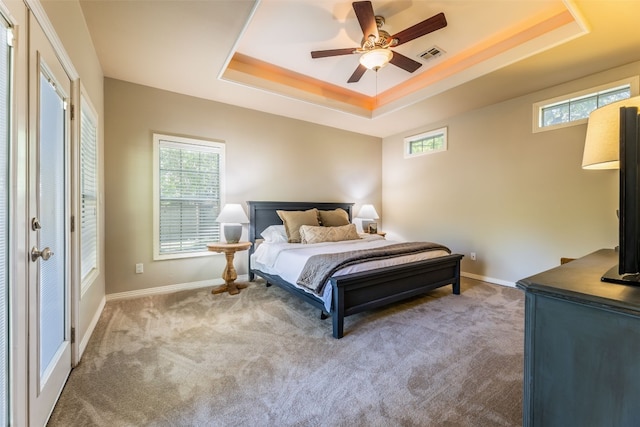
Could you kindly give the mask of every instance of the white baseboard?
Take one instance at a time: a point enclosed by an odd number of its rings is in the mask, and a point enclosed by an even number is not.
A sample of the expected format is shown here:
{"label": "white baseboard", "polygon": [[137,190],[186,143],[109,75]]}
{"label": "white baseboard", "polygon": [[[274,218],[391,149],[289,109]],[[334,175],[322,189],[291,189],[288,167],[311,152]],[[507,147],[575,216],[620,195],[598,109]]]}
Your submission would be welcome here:
{"label": "white baseboard", "polygon": [[483,281],[499,285],[516,288],[515,282],[510,282],[485,276],[475,274],[466,272],[461,272],[461,277],[466,277],[472,279]]}
{"label": "white baseboard", "polygon": [[[108,294],[106,296],[107,301],[140,297],[161,294],[171,293],[180,291],[212,286],[220,285],[225,282],[221,279],[214,279],[212,280],[208,280],[171,285],[143,289],[139,290]],[[248,275],[239,275],[237,279],[239,281],[248,281]]]}
{"label": "white baseboard", "polygon": [[106,302],[106,297],[103,297],[88,327],[79,344],[78,353],[78,361],[81,360],[83,354],[87,346],[89,340],[97,324],[105,306]]}

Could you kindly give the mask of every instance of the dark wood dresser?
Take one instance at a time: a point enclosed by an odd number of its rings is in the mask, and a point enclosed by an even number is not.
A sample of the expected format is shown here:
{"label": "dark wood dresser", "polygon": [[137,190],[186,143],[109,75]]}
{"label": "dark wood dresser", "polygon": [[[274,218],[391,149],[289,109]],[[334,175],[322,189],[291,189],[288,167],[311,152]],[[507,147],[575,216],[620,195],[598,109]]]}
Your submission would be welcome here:
{"label": "dark wood dresser", "polygon": [[601,282],[599,277],[618,262],[618,254],[612,250],[603,249],[555,268],[518,281],[516,286],[525,291],[525,328],[523,426],[558,427],[613,427],[640,426],[640,287]]}

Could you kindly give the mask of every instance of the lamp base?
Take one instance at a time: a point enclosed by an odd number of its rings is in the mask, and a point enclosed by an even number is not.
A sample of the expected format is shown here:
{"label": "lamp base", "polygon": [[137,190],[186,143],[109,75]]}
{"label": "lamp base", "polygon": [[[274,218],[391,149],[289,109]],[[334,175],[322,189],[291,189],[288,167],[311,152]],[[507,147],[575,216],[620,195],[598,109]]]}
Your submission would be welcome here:
{"label": "lamp base", "polygon": [[369,227],[370,225],[376,223],[372,220],[366,219],[364,219],[361,221],[363,232],[365,233],[369,233]]}
{"label": "lamp base", "polygon": [[225,239],[227,243],[238,243],[241,237],[242,231],[242,224],[224,224],[224,233]]}

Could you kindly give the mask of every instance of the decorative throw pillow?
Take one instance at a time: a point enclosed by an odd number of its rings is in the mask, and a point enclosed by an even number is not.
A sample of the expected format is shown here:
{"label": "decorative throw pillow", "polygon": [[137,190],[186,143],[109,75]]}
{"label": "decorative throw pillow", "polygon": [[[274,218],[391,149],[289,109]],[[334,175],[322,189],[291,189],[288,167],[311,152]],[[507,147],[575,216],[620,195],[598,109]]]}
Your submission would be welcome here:
{"label": "decorative throw pillow", "polygon": [[302,225],[319,226],[317,209],[313,208],[305,211],[288,211],[278,210],[276,211],[278,215],[282,220],[284,225],[289,243],[300,243],[301,241],[299,230]]}
{"label": "decorative throw pillow", "polygon": [[308,244],[326,242],[334,242],[361,239],[357,232],[355,224],[347,224],[349,225],[329,227],[317,226],[301,225],[300,230],[301,240],[303,244]]}
{"label": "decorative throw pillow", "polygon": [[285,229],[284,225],[273,225],[268,227],[263,231],[262,231],[261,235],[265,242],[274,243],[288,243],[288,238]]}
{"label": "decorative throw pillow", "polygon": [[320,223],[322,226],[331,227],[347,225],[350,223],[348,213],[344,210],[340,208],[331,211],[325,210],[320,210],[318,211],[320,218]]}

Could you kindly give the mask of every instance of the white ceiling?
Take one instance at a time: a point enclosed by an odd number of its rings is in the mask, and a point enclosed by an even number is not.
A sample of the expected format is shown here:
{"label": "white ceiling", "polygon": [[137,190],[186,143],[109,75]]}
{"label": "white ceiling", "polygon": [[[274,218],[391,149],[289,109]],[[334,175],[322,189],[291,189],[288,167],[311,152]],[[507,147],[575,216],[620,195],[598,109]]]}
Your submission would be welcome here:
{"label": "white ceiling", "polygon": [[[640,4],[637,0],[425,0],[372,1],[375,13],[386,18],[384,29],[393,34],[442,11],[449,22],[446,27],[395,48],[399,52],[424,64],[413,75],[390,64],[377,72],[367,71],[359,83],[345,83],[358,64],[358,55],[312,59],[309,51],[359,46],[362,33],[350,2],[327,0],[218,0],[200,1],[178,0],[81,0],[82,9],[105,76],[180,93],[381,137],[421,126],[428,122],[558,84],[640,59],[640,32],[636,30]],[[324,95],[345,90],[353,92],[355,98],[372,100],[374,107],[367,109]],[[415,56],[434,45],[447,53],[426,63]],[[293,84],[284,83],[282,76],[266,77],[265,66],[298,76]],[[250,69],[233,66],[240,57],[250,58],[259,65]],[[311,81],[312,90],[296,87],[299,81]]]}

